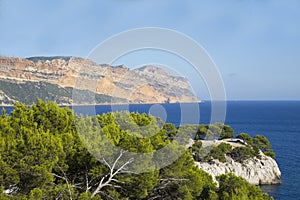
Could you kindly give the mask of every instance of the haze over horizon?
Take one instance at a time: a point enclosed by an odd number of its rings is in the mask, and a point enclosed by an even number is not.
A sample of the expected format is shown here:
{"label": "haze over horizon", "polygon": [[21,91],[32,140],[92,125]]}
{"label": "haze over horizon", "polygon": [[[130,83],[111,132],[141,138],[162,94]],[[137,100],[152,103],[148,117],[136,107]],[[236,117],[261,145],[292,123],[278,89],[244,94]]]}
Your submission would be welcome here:
{"label": "haze over horizon", "polygon": [[[0,4],[0,24],[3,31],[0,32],[0,55],[25,57],[38,56],[74,56],[86,58],[93,49],[100,43],[111,36],[130,29],[146,27],[160,27],[176,30],[192,38],[204,47],[216,64],[223,78],[228,100],[300,100],[300,59],[299,55],[300,49],[300,1],[295,0],[287,1],[282,0],[272,1],[244,1],[240,0],[220,1],[215,0],[207,2],[201,1],[176,1],[168,0],[161,2],[157,1],[153,2],[142,0],[82,1],[58,1],[42,2],[35,0],[28,1],[2,0]],[[174,67],[174,71],[187,76],[193,72],[185,69],[190,69],[187,63],[171,55],[156,51],[145,51],[122,57],[114,64],[124,64],[132,68],[150,63],[168,67]],[[196,77],[191,77],[192,85],[199,97],[203,99],[209,99],[209,93],[205,88],[205,84],[202,79],[197,83]]]}

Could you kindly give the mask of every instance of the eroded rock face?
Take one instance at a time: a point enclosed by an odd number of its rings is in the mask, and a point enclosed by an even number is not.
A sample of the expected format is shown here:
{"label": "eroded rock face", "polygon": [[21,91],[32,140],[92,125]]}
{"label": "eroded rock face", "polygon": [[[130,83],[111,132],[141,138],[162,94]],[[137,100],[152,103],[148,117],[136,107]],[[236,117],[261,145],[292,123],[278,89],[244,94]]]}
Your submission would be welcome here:
{"label": "eroded rock face", "polygon": [[247,160],[242,164],[238,162],[236,162],[230,157],[226,156],[226,161],[227,162],[223,163],[217,160],[213,160],[213,161],[208,163],[206,162],[195,162],[196,165],[201,169],[209,173],[215,181],[217,176],[231,172],[237,176],[240,176],[245,179],[252,184],[258,185],[269,184],[281,184],[281,173],[277,164],[275,160],[270,157],[266,156],[262,154],[262,158],[260,159],[256,158],[252,158]]}
{"label": "eroded rock face", "polygon": [[[51,83],[63,88],[68,87],[91,91],[98,94],[108,95],[122,99],[127,99],[129,103],[143,103],[186,102],[198,102],[200,101],[193,93],[187,79],[180,77],[171,76],[163,70],[154,66],[146,66],[132,70],[123,65],[114,67],[104,64],[100,65],[92,61],[86,59],[74,57],[35,57],[26,59],[13,57],[0,57],[0,79],[3,80],[9,79],[10,82],[14,80],[19,83],[34,81]],[[9,98],[13,99],[13,96],[6,94]],[[0,90],[5,91],[0,85]]]}

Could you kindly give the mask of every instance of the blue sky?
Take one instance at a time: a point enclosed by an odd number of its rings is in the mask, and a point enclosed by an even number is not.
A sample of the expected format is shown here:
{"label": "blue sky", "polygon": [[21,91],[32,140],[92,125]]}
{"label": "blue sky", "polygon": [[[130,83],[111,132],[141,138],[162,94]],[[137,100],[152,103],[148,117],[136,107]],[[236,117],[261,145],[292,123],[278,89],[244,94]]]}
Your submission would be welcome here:
{"label": "blue sky", "polygon": [[[25,57],[39,55],[49,56],[56,55],[69,55],[86,57],[93,48],[109,37],[123,31],[134,28],[147,27],[162,27],[176,30],[191,37],[204,47],[216,64],[223,78],[228,99],[233,100],[300,100],[300,1],[294,0],[234,0],[222,1],[213,0],[209,1],[143,0],[72,1],[57,0],[49,1],[34,1],[0,0],[0,54],[4,55]],[[142,61],[141,56],[138,63],[133,57],[118,61],[130,66],[151,62],[150,60]],[[196,86],[197,93],[201,98],[209,99],[209,93],[201,86]],[[160,59],[152,61],[156,64]],[[174,60],[171,65],[177,64]]]}

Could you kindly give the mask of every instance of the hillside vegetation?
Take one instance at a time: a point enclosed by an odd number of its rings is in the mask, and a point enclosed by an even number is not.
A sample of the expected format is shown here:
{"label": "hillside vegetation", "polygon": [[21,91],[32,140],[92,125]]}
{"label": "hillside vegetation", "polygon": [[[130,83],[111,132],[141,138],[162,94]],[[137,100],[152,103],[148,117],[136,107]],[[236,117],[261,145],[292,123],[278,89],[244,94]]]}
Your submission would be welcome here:
{"label": "hillside vegetation", "polygon": [[110,103],[113,101],[126,102],[126,99],[112,97],[108,95],[102,94],[97,94],[87,90],[80,90],[69,87],[64,88],[57,85],[45,82],[39,81],[40,82],[26,81],[18,83],[14,81],[7,79],[0,79],[0,83],[1,87],[0,88],[6,96],[2,101],[5,104],[13,104],[15,100],[28,105],[30,105],[37,102],[35,98],[39,98],[48,101],[54,101],[59,104],[73,104],[73,94],[76,94],[76,103],[89,104],[95,104]]}
{"label": "hillside vegetation", "polygon": [[[123,156],[127,151],[136,152],[155,152],[167,145],[171,145],[175,153],[183,147],[174,140],[177,130],[172,124],[163,124],[160,119],[149,115],[136,113],[111,113],[95,116],[74,116],[72,111],[68,108],[61,108],[54,102],[47,103],[40,100],[29,107],[21,103],[16,103],[11,115],[7,115],[3,109],[0,122],[0,199],[116,199],[218,199],[222,200],[241,199],[270,199],[267,194],[262,193],[259,187],[250,184],[242,178],[229,174],[218,177],[219,188],[213,181],[211,176],[195,166],[192,153],[187,149],[173,164],[160,168],[154,168],[152,172],[138,173],[131,173],[125,168],[132,165],[141,164]],[[118,152],[111,152],[111,160],[98,160],[92,155],[97,151],[100,156],[106,150],[93,145],[106,142],[101,135],[109,139],[109,143],[124,149]],[[76,127],[85,131],[85,135],[79,135]],[[142,164],[146,164],[154,158],[150,156]],[[94,138],[94,142],[86,143],[85,140]],[[127,124],[126,132],[120,127]],[[94,146],[92,154],[87,150]],[[90,126],[96,123],[100,126]],[[148,126],[145,132],[144,126]]]}
{"label": "hillside vegetation", "polygon": [[[214,159],[218,160],[222,162],[226,162],[225,156],[229,156],[235,161],[242,163],[247,159],[255,157],[259,159],[261,158],[260,152],[262,152],[267,156],[275,159],[275,154],[269,141],[265,136],[261,135],[257,135],[253,138],[246,133],[237,134],[235,139],[232,139],[234,135],[234,130],[229,126],[219,123],[208,125],[193,125],[195,130],[195,135],[193,138],[195,142],[190,148],[196,161],[206,162]],[[203,139],[216,139],[220,141],[215,141],[209,146],[202,146]]]}
{"label": "hillside vegetation", "polygon": [[[87,59],[69,56],[71,57],[56,56],[52,57],[33,57],[29,58],[9,57],[0,56],[0,103],[10,103],[17,101],[29,104],[35,102],[33,98],[38,97],[44,100],[52,100],[58,103],[71,103],[71,101],[76,104],[107,103],[114,96],[113,103],[123,103],[125,99],[129,103],[162,103],[169,102],[173,103],[180,102],[199,102],[200,100],[195,95],[187,79],[182,77],[170,75],[169,73],[155,66],[146,66],[134,69],[130,69],[124,65],[116,66],[111,66],[105,63],[99,64]],[[70,88],[77,90],[87,91],[96,95],[96,101],[94,102],[89,98],[81,98],[84,94],[71,98],[70,93]]]}

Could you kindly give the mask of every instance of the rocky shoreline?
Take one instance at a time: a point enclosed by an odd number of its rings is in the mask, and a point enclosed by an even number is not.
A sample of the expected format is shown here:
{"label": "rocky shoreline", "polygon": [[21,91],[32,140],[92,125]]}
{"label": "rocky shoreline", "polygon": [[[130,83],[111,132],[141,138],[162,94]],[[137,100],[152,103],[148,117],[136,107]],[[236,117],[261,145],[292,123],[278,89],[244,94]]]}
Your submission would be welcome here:
{"label": "rocky shoreline", "polygon": [[207,162],[195,162],[195,164],[198,168],[203,170],[210,174],[216,182],[216,177],[225,174],[232,173],[245,179],[250,183],[256,185],[264,185],[281,184],[281,172],[276,161],[272,158],[268,156],[264,155],[264,153],[260,152],[261,158],[259,159],[255,157],[254,158],[250,158],[246,160],[242,163],[234,161],[230,156],[226,156],[226,162],[221,162],[218,160],[214,159]]}

